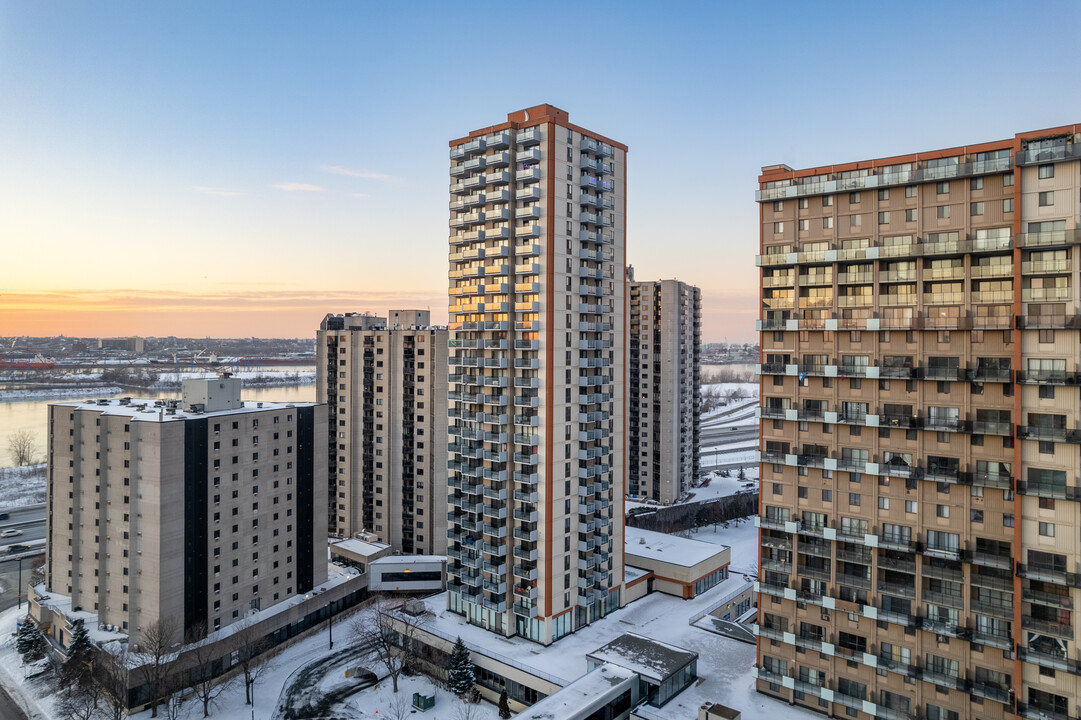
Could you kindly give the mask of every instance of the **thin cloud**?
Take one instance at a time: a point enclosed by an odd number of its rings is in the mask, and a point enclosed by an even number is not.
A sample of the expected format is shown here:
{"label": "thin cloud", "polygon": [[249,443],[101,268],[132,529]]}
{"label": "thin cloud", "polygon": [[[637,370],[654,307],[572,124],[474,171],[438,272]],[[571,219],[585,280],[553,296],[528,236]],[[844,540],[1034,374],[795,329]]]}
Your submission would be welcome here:
{"label": "thin cloud", "polygon": [[302,183],[281,183],[273,186],[277,189],[288,192],[325,192],[326,189],[317,185]]}
{"label": "thin cloud", "polygon": [[400,178],[392,175],[366,170],[357,170],[338,165],[324,165],[319,168],[325,172],[352,177],[375,180],[380,182],[389,183],[395,183],[400,182]]}
{"label": "thin cloud", "polygon": [[369,195],[365,193],[349,193],[352,197],[357,198],[365,198],[369,197]]}
{"label": "thin cloud", "polygon": [[193,186],[192,190],[198,193],[223,197],[230,197],[243,196],[248,194],[242,191],[226,188],[202,186]]}

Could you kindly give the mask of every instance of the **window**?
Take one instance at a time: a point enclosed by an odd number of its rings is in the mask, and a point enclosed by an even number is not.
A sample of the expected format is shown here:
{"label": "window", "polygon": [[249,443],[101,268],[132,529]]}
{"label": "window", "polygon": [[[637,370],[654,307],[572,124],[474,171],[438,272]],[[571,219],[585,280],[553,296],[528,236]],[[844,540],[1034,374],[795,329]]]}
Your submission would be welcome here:
{"label": "window", "polygon": [[905,512],[911,514],[917,513],[917,508],[918,506],[917,501],[911,500],[905,500]]}
{"label": "window", "polygon": [[905,209],[905,222],[916,222],[917,218],[917,209],[913,208]]}
{"label": "window", "polygon": [[822,207],[833,207],[833,196],[826,195],[822,197]]}
{"label": "window", "polygon": [[950,182],[938,182],[936,185],[936,193],[940,195],[948,194]]}
{"label": "window", "polygon": [[1014,185],[1014,178],[1012,174],[1008,174],[1003,176],[1002,180],[1003,182],[1003,187],[1008,187]]}
{"label": "window", "polygon": [[822,502],[832,502],[832,490],[827,490],[823,489],[821,493]]}
{"label": "window", "polygon": [[1014,208],[1013,202],[1013,198],[1007,198],[1002,200],[1002,212],[1007,213],[1013,212]]}
{"label": "window", "polygon": [[942,205],[936,207],[937,215],[937,219],[948,219],[950,216],[950,206],[946,205]]}
{"label": "window", "polygon": [[1038,203],[1040,207],[1054,206],[1054,191],[1046,191],[1038,193]]}
{"label": "window", "polygon": [[878,497],[878,508],[881,510],[889,510],[890,504],[890,499],[887,497]]}
{"label": "window", "polygon": [[849,493],[849,506],[861,506],[861,497],[859,493]]}
{"label": "window", "polygon": [[774,201],[773,206],[773,212],[783,212],[783,201]]}
{"label": "window", "polygon": [[878,192],[878,201],[889,201],[890,193],[889,189],[879,189]]}
{"label": "window", "polygon": [[1003,514],[1003,527],[1014,527],[1014,516],[1011,512],[1007,514]]}
{"label": "window", "polygon": [[940,504],[936,506],[936,516],[940,518],[950,518],[950,505],[944,505]]}
{"label": "window", "polygon": [[1039,179],[1049,179],[1054,177],[1055,171],[1054,165],[1050,164],[1040,165],[1038,168],[1038,175]]}
{"label": "window", "polygon": [[798,221],[798,231],[807,231],[809,227],[808,220],[802,219]]}
{"label": "window", "polygon": [[784,222],[773,222],[773,230],[775,234],[783,233],[784,226]]}
{"label": "window", "polygon": [[878,212],[878,224],[888,224],[890,221],[890,214],[888,211]]}
{"label": "window", "polygon": [[798,205],[799,209],[807,209],[809,206],[809,202],[807,198],[800,198],[798,201]]}
{"label": "window", "polygon": [[984,186],[984,180],[981,176],[977,178],[972,178],[970,182],[970,189],[974,191],[978,190],[982,190]]}
{"label": "window", "polygon": [[976,523],[983,523],[983,510],[972,509],[970,513],[970,518],[971,522]]}
{"label": "window", "polygon": [[970,214],[973,216],[980,216],[984,215],[984,202],[971,202],[970,205]]}
{"label": "window", "polygon": [[833,226],[833,217],[823,217],[822,220],[822,229],[831,229]]}
{"label": "window", "polygon": [[913,198],[917,197],[917,190],[916,186],[906,186],[905,191],[905,198]]}
{"label": "window", "polygon": [[849,192],[849,200],[850,204],[859,204],[861,201],[861,192]]}
{"label": "window", "polygon": [[860,227],[862,222],[860,215],[850,215],[849,218],[850,223],[850,227]]}
{"label": "window", "polygon": [[1055,527],[1053,523],[1045,522],[1039,522],[1039,535],[1046,537],[1055,537]]}

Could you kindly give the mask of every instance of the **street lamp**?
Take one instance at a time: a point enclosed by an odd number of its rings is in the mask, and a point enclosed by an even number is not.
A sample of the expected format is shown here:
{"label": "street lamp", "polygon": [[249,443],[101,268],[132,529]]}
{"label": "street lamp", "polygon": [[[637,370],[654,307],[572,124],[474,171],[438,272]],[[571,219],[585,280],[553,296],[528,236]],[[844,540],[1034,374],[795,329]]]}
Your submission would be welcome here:
{"label": "street lamp", "polygon": [[332,623],[331,621],[332,619],[329,600],[326,606],[327,610],[328,631],[329,641],[329,649],[332,650],[333,648]]}

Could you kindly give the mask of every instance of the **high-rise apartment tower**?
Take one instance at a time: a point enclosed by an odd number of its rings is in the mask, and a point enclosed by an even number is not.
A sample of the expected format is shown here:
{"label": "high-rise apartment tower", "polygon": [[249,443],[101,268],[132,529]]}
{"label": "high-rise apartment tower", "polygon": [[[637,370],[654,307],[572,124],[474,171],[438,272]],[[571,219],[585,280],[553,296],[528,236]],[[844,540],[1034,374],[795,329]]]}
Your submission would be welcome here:
{"label": "high-rise apartment tower", "polygon": [[699,445],[701,297],[699,288],[676,280],[634,281],[632,274],[630,285],[629,437],[628,494],[673,503],[689,489],[699,470]]}
{"label": "high-rise apartment tower", "polygon": [[391,310],[388,318],[364,314],[327,315],[321,323],[317,339],[318,400],[328,404],[329,423],[325,455],[328,462],[328,524],[332,537],[351,537],[364,530],[404,554],[444,554],[446,546],[447,329],[431,327],[429,311]]}
{"label": "high-rise apartment tower", "polygon": [[510,114],[506,121],[450,142],[450,409],[448,551],[451,561],[448,607],[487,629],[548,644],[620,606],[623,581],[623,498],[625,452],[626,283],[625,272],[625,146],[570,123],[567,112],[543,105]]}
{"label": "high-rise apartment tower", "polygon": [[327,409],[314,403],[241,402],[239,379],[185,380],[182,400],[134,400],[130,398],[53,404],[49,408],[48,502],[45,586],[49,592],[71,597],[71,607],[95,613],[99,623],[114,626],[135,638],[160,620],[177,629],[176,640],[201,630],[211,632],[308,591],[327,580],[325,505],[326,467],[319,454]]}
{"label": "high-rise apartment tower", "polygon": [[1079,192],[1081,188],[1081,125],[1019,134],[1007,140],[897,157],[795,171],[783,165],[763,168],[758,196],[761,218],[761,551],[757,686],[760,691],[836,716],[859,718],[1071,718],[1079,715],[1081,664],[1073,612],[1081,601],[1081,454],[1081,402],[1077,391],[1081,353]]}

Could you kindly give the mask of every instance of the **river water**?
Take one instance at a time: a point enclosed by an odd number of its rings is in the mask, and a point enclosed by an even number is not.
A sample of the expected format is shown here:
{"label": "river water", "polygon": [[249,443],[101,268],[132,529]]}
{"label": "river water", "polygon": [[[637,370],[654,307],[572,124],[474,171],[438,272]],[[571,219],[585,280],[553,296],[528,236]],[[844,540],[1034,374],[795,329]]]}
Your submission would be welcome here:
{"label": "river water", "polygon": [[[105,396],[89,388],[85,397],[59,398],[44,400],[17,400],[0,402],[0,467],[12,466],[7,447],[7,437],[16,430],[27,429],[34,433],[37,441],[38,454],[44,457],[47,438],[47,408],[49,404],[92,398],[129,396],[144,399],[176,398],[180,395],[179,391],[147,391],[133,388],[120,393]],[[302,386],[242,389],[242,399],[246,401],[287,402],[312,402],[316,400],[316,384],[300,385]]]}

